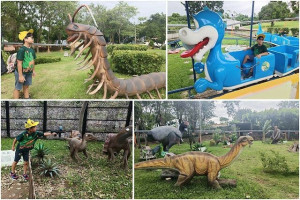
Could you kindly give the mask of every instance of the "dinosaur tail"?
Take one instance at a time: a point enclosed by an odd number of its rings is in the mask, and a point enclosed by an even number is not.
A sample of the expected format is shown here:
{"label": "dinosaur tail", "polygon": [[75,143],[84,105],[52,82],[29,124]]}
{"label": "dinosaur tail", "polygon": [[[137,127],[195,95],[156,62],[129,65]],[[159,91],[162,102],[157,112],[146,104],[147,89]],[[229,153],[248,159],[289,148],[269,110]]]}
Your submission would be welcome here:
{"label": "dinosaur tail", "polygon": [[139,169],[154,168],[171,168],[164,158],[160,158],[160,159],[151,160],[142,162],[136,163],[134,166],[135,169]]}

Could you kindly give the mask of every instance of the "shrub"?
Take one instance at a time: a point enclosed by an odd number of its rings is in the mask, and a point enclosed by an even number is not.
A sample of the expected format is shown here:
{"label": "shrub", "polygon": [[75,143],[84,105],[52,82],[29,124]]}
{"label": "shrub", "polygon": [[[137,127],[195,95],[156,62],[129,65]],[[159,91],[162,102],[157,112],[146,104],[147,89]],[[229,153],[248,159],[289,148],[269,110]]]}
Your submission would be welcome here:
{"label": "shrub", "polygon": [[278,34],[277,33],[279,32],[279,28],[274,28],[274,33]]}
{"label": "shrub", "polygon": [[232,141],[233,142],[237,142],[235,141],[239,138],[237,138],[237,134],[235,133],[234,133],[233,134],[232,133],[230,137]]}
{"label": "shrub", "polygon": [[272,27],[268,27],[267,30],[268,31],[266,32],[273,33],[273,28]]}
{"label": "shrub", "polygon": [[290,170],[289,170],[286,159],[284,156],[279,155],[279,153],[272,150],[269,151],[273,154],[271,155],[267,155],[266,153],[262,152],[260,152],[260,155],[263,167],[265,172],[270,173],[289,173]]}
{"label": "shrub", "polygon": [[61,61],[61,58],[57,57],[59,58],[52,58],[42,57],[38,57],[37,59],[36,57],[35,64],[35,65],[40,64],[48,63],[59,62]]}
{"label": "shrub", "polygon": [[1,52],[1,56],[2,56],[5,63],[7,63],[8,57],[11,55],[9,53],[2,50]]}
{"label": "shrub", "polygon": [[238,31],[239,30],[239,26],[235,26],[235,31]]}
{"label": "shrub", "polygon": [[154,46],[154,41],[152,40],[149,42],[149,45],[153,50]]}
{"label": "shrub", "polygon": [[166,50],[166,45],[162,45],[161,48],[161,50]]}
{"label": "shrub", "polygon": [[122,73],[134,75],[138,75],[145,74],[153,72],[159,72],[161,68],[161,66],[165,61],[164,57],[156,53],[151,52],[139,51],[129,51],[117,50],[119,51],[114,51],[112,59],[113,64],[116,71]]}
{"label": "shrub", "polygon": [[297,36],[298,38],[299,34],[299,28],[292,28],[290,29],[291,31],[293,36]]}
{"label": "shrub", "polygon": [[59,174],[60,172],[58,167],[55,162],[54,164],[51,160],[52,159],[48,159],[47,161],[39,165],[41,166],[39,168],[41,171],[40,175],[46,176],[50,176],[51,178],[55,176],[59,176]]}
{"label": "shrub", "polygon": [[210,146],[215,146],[216,144],[216,143],[212,138],[210,141]]}
{"label": "shrub", "polygon": [[114,50],[128,50],[143,51],[147,51],[148,47],[145,45],[140,45],[124,44],[120,44],[116,45],[108,45],[107,47],[107,51],[110,55],[112,54]]}
{"label": "shrub", "polygon": [[289,34],[289,28],[282,28],[282,33],[285,34]]}
{"label": "shrub", "polygon": [[200,151],[200,147],[201,148],[206,146],[201,143],[197,143],[193,145],[192,150],[193,151]]}
{"label": "shrub", "polygon": [[32,157],[38,159],[39,162],[43,162],[45,157],[50,153],[50,150],[46,147],[45,147],[43,143],[38,143],[34,148],[32,152]]}

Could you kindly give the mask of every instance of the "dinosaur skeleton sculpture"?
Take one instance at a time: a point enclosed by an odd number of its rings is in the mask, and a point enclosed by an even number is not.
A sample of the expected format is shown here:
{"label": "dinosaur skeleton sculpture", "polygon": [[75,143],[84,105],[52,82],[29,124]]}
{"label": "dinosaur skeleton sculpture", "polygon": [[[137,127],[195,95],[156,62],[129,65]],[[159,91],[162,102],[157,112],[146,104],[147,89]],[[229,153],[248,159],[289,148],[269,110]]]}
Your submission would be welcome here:
{"label": "dinosaur skeleton sculpture", "polygon": [[[83,47],[77,55],[75,60],[79,58],[89,46],[89,49],[83,60],[76,64],[81,65],[78,69],[84,70],[94,66],[94,70],[91,76],[85,80],[85,83],[93,80],[93,82],[88,88],[87,93],[92,95],[98,92],[103,85],[104,90],[103,99],[105,99],[107,95],[107,90],[114,94],[110,98],[114,99],[118,96],[125,96],[128,100],[128,97],[136,95],[140,99],[140,94],[147,92],[151,98],[155,98],[149,92],[155,89],[160,99],[161,97],[158,89],[165,87],[166,83],[166,73],[162,72],[152,73],[128,79],[118,79],[110,68],[110,65],[107,58],[106,42],[102,32],[100,31],[96,27],[77,23],[74,22],[74,19],[79,10],[83,7],[85,7],[91,12],[87,5],[82,5],[74,13],[73,18],[69,13],[70,24],[67,26],[66,31],[69,36],[67,40],[69,42],[73,42],[69,45],[73,48],[72,54],[81,47]],[[76,48],[75,45],[81,38],[83,40]],[[88,59],[87,59],[90,54],[93,55]],[[92,90],[93,87],[97,87],[96,88]],[[95,23],[94,17],[93,19]]]}

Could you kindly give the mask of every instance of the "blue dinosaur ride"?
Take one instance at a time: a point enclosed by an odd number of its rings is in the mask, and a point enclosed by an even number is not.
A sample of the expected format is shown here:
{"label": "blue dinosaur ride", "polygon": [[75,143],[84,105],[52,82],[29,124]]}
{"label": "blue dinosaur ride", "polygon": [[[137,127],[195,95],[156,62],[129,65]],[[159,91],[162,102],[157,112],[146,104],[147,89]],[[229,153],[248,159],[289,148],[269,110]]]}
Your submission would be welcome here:
{"label": "blue dinosaur ride", "polygon": [[[205,8],[194,16],[196,29],[192,30],[188,28],[183,28],[179,30],[179,37],[187,51],[183,52],[180,56],[184,58],[191,57],[197,62],[194,65],[194,70],[198,73],[205,72],[205,78],[200,78],[195,82],[194,87],[197,93],[201,93],[205,91],[209,88],[215,90],[231,90],[253,84],[264,80],[268,80],[275,76],[284,76],[299,69],[299,48],[290,46],[281,46],[270,48],[268,50],[269,55],[262,56],[259,58],[255,57],[253,61],[242,65],[245,55],[254,55],[251,50],[246,51],[245,50],[227,53],[223,53],[221,49],[222,41],[224,37],[226,25],[219,14],[207,8]],[[201,62],[204,54],[209,51],[209,54],[205,64]],[[252,76],[247,76],[251,68],[254,70]]]}

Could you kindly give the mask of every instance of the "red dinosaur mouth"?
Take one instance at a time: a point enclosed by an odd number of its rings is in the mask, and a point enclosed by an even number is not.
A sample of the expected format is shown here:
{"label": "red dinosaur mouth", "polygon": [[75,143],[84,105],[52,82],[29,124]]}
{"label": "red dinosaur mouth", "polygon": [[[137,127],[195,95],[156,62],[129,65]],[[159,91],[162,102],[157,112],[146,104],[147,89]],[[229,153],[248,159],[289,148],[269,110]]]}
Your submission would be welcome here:
{"label": "red dinosaur mouth", "polygon": [[193,56],[201,50],[199,49],[201,49],[206,45],[208,44],[209,40],[209,38],[205,38],[205,39],[194,46],[194,48],[190,50],[188,50],[184,52],[180,55],[183,58],[191,57]]}
{"label": "red dinosaur mouth", "polygon": [[80,34],[75,34],[73,35],[72,35],[67,38],[67,42],[73,42],[79,35]]}

